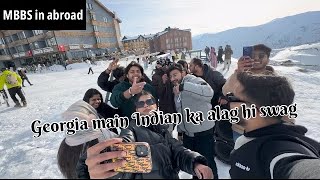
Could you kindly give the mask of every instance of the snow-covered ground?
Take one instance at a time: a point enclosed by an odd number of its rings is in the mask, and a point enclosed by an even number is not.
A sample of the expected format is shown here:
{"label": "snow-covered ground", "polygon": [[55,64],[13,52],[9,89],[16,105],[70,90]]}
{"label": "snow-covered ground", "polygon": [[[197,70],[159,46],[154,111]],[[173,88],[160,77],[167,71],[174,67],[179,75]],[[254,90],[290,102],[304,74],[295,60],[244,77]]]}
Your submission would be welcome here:
{"label": "snow-covered ground", "polygon": [[306,44],[298,46],[294,46],[289,48],[275,49],[272,51],[274,55],[271,59],[275,61],[283,61],[290,60],[295,63],[306,65],[320,65],[320,43],[315,43],[311,44]]}
{"label": "snow-covered ground", "polygon": [[[25,108],[8,108],[4,105],[0,106],[0,173],[0,178],[63,178],[57,166],[57,161],[56,156],[59,145],[64,136],[64,132],[52,133],[53,132],[45,133],[39,138],[34,138],[31,129],[31,122],[37,119],[41,120],[42,124],[46,122],[57,122],[61,121],[60,114],[68,108],[72,104],[82,98],[86,90],[90,88],[97,88],[105,95],[106,93],[98,87],[96,82],[99,75],[107,66],[109,62],[103,62],[93,67],[94,75],[88,75],[88,66],[84,64],[70,65],[70,70],[64,71],[64,70],[42,74],[29,74],[29,79],[34,85],[30,86],[26,83],[27,87],[23,88],[29,105]],[[320,141],[320,123],[318,123],[320,100],[319,94],[320,82],[320,72],[314,72],[304,73],[297,71],[297,67],[287,67],[275,66],[276,70],[290,79],[296,92],[296,102],[298,105],[298,111],[297,124],[302,124],[309,128],[308,136]],[[216,159],[220,178],[229,178],[229,166],[222,163]],[[222,72],[222,65],[219,65],[218,70],[228,77],[236,67],[236,61],[234,58],[229,72]],[[154,65],[145,72],[150,77]],[[189,178],[190,176],[181,172],[180,177]],[[129,62],[121,61],[120,64],[124,66]],[[14,105],[11,99],[10,104]]]}

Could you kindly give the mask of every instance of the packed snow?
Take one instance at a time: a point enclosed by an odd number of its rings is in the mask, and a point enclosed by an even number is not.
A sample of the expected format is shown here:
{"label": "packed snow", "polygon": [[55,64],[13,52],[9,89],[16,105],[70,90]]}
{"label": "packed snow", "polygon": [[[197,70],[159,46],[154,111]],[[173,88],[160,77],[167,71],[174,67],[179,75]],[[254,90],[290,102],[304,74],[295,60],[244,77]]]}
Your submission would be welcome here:
{"label": "packed snow", "polygon": [[[97,84],[97,79],[100,73],[105,70],[110,62],[104,61],[93,67],[94,74],[88,75],[88,65],[84,63],[68,65],[68,70],[64,70],[64,67],[55,67],[55,71],[49,71],[45,73],[28,74],[29,80],[35,85],[31,86],[26,82],[26,87],[22,89],[26,95],[28,106],[24,108],[19,108],[7,107],[3,104],[0,108],[0,142],[0,178],[63,178],[57,166],[57,153],[60,143],[64,137],[64,132],[59,132],[55,133],[51,132],[42,134],[39,138],[34,138],[31,129],[31,122],[37,119],[41,120],[41,124],[48,122],[57,122],[61,121],[60,114],[66,110],[73,103],[83,98],[85,91],[90,88],[97,88],[105,97],[106,92],[100,89]],[[298,109],[298,115],[296,123],[306,126],[309,130],[307,135],[319,141],[320,139],[320,123],[317,122],[320,114],[318,109],[320,105],[319,89],[320,85],[320,72],[312,71],[307,73],[299,72],[297,67],[291,67],[275,66],[276,71],[290,79],[296,92],[296,101]],[[230,178],[229,173],[229,166],[216,159],[220,178]],[[233,58],[230,71],[222,71],[222,65],[219,63],[218,70],[227,77],[231,74],[236,67],[236,59]],[[151,73],[154,68],[154,64],[146,70],[146,74],[151,78]],[[181,171],[180,177],[186,178],[190,178],[191,176]],[[120,61],[121,65],[126,66],[127,61]],[[10,100],[11,107],[13,105],[12,99]]]}

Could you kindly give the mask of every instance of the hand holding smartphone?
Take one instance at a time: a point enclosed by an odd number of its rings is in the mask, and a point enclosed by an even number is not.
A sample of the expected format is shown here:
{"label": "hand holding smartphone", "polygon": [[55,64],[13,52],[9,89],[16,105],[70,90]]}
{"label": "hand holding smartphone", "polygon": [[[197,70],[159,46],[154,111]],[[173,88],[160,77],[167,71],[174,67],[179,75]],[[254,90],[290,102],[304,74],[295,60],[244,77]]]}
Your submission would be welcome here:
{"label": "hand holding smartphone", "polygon": [[250,70],[253,66],[253,62],[254,60],[252,58],[253,50],[253,46],[245,46],[247,47],[243,47],[243,56],[239,59],[238,64],[238,70],[243,71]]}
{"label": "hand holding smartphone", "polygon": [[119,172],[140,173],[150,173],[152,169],[152,165],[151,152],[149,144],[145,142],[133,142],[135,143],[131,143],[113,144],[111,147],[111,151],[122,151],[126,152],[126,155],[122,158],[115,158],[111,160],[114,162],[124,159],[127,163],[123,166],[115,168],[114,171]]}
{"label": "hand holding smartphone", "polygon": [[243,47],[243,56],[246,57],[250,57],[252,59],[253,50],[253,46],[245,46],[247,47]]}

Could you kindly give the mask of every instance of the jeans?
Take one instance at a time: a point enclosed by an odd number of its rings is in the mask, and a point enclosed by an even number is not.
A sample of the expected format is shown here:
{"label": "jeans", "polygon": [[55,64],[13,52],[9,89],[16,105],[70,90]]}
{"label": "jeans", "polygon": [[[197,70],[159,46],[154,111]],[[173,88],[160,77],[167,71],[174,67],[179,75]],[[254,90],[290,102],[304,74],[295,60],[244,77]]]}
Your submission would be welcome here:
{"label": "jeans", "polygon": [[[183,137],[183,146],[191,150],[199,153],[204,156],[207,160],[208,162],[208,166],[211,168],[215,179],[218,179],[218,174],[216,164],[214,160],[215,153],[214,149],[215,141],[213,137],[213,132],[212,130],[212,134],[208,134],[203,136],[200,136],[190,137],[184,134]],[[194,175],[193,179],[197,179],[196,175],[195,177]]]}
{"label": "jeans", "polygon": [[17,93],[20,98],[22,102],[26,102],[26,99],[22,92],[22,91],[21,87],[15,87],[8,89],[10,96],[12,99],[16,104],[19,103],[18,98],[17,100],[16,95]]}

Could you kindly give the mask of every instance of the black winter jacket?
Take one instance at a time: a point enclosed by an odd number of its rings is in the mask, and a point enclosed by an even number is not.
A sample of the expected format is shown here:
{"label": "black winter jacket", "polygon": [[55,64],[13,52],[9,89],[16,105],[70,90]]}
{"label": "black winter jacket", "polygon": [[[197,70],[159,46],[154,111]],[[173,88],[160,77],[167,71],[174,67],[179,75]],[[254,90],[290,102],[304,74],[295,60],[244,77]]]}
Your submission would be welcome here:
{"label": "black winter jacket", "polygon": [[115,79],[116,80],[110,81],[109,80],[110,75],[108,74],[104,71],[99,75],[97,82],[98,86],[102,89],[108,92],[112,92],[113,88],[119,83],[120,83],[120,81]]}
{"label": "black winter jacket", "polygon": [[165,73],[166,72],[162,69],[154,69],[155,72],[152,77],[152,84],[151,84],[156,90],[159,100],[159,109],[165,113],[175,113],[176,111],[174,100],[173,87],[170,81],[169,80],[164,84],[163,85],[162,77]]}
{"label": "black winter jacket", "polygon": [[320,144],[304,135],[307,131],[307,129],[301,126],[293,125],[289,125],[280,123],[278,124],[272,125],[249,132],[238,138],[235,144],[235,149],[230,155],[231,163],[230,176],[237,179],[248,178],[266,179],[275,178],[287,179],[290,177],[298,177],[307,179],[310,178],[320,178],[320,161],[319,157]]}
{"label": "black winter jacket", "polygon": [[[145,142],[149,143],[151,149],[152,163],[152,172],[145,174],[119,173],[111,179],[119,179],[117,178],[126,179],[177,179],[179,178],[178,174],[180,169],[184,171],[195,176],[194,167],[195,163],[207,165],[207,160],[203,156],[198,153],[185,148],[180,141],[174,139],[171,135],[167,130],[167,126],[163,126],[157,125],[158,126],[140,127],[136,127],[135,122],[131,122],[128,129],[122,130],[120,137],[122,137],[125,142]],[[77,174],[79,178],[90,178],[87,167],[85,163],[86,157],[85,153],[80,159],[77,166]]]}
{"label": "black winter jacket", "polygon": [[214,108],[214,106],[218,105],[219,96],[220,97],[223,95],[222,90],[223,85],[225,84],[226,80],[222,74],[218,71],[211,69],[208,65],[204,64],[204,66],[203,70],[204,74],[202,78],[210,85],[214,92],[213,98],[211,100],[212,108]]}
{"label": "black winter jacket", "polygon": [[98,114],[103,118],[105,119],[110,118],[114,118],[115,113],[116,114],[121,115],[121,111],[118,109],[114,109],[107,104],[102,102],[101,103],[101,104],[97,109]]}

